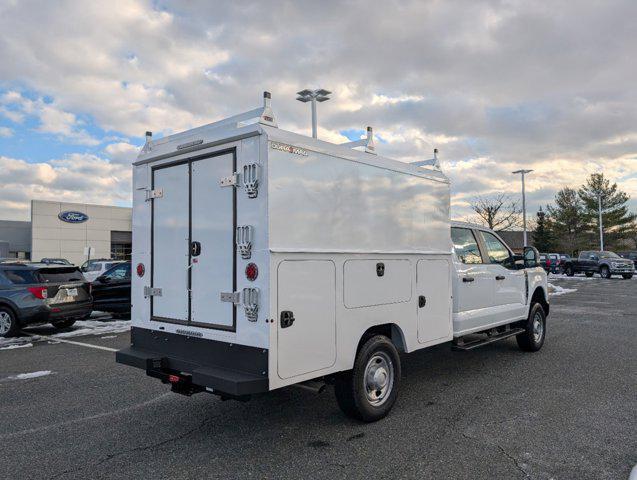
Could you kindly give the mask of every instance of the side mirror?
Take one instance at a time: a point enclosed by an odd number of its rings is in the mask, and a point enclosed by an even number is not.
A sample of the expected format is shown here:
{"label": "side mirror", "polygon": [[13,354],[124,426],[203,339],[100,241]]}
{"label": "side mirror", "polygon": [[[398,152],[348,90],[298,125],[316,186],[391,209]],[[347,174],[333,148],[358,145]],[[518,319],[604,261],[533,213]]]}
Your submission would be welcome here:
{"label": "side mirror", "polygon": [[96,280],[102,282],[102,283],[106,283],[110,282],[110,277],[103,275],[102,275],[98,277],[97,276]]}
{"label": "side mirror", "polygon": [[524,247],[524,268],[534,268],[538,266],[539,252],[535,247],[531,247],[527,246],[528,247]]}

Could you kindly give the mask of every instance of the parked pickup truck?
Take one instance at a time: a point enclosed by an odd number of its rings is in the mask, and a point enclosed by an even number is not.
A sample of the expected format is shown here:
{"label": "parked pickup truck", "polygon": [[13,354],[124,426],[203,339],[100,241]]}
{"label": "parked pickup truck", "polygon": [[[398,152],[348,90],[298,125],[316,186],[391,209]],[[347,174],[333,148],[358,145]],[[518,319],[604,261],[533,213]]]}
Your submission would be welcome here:
{"label": "parked pickup truck", "polygon": [[[292,385],[318,392],[333,383],[338,404],[347,415],[369,423],[388,414],[398,395],[401,372],[401,352],[408,353],[446,342],[456,351],[464,351],[514,336],[522,352],[537,352],[544,344],[548,311],[547,275],[539,265],[537,249],[525,247],[524,254],[516,257],[496,233],[484,228],[450,221],[450,183],[435,158],[409,164],[376,155],[371,127],[365,139],[338,145],[279,129],[266,93],[263,107],[199,128],[153,141],[150,134],[133,168],[133,190],[132,315],[131,344],[116,353],[116,361],[142,370],[184,395],[207,391],[227,399],[240,399]],[[467,368],[475,362],[475,357],[466,358]]]}
{"label": "parked pickup truck", "polygon": [[569,259],[564,265],[564,271],[567,276],[572,276],[577,273],[583,273],[588,277],[592,277],[596,272],[600,274],[602,278],[611,278],[612,275],[620,275],[625,279],[631,279],[635,271],[634,263],[629,259],[622,258],[614,252],[606,251],[582,251],[579,255],[577,259]]}

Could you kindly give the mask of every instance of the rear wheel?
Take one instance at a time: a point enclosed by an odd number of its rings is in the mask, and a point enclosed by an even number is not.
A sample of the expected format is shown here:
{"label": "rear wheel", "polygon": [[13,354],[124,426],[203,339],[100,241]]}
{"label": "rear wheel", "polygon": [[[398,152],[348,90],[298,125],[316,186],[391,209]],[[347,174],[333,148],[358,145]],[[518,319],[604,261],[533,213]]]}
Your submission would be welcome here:
{"label": "rear wheel", "polygon": [[605,265],[603,265],[600,269],[600,274],[602,278],[609,279],[611,278],[611,273],[609,267]]}
{"label": "rear wheel", "polygon": [[60,330],[68,328],[75,324],[76,320],[65,320],[61,321],[53,322],[52,324],[56,329]]}
{"label": "rear wheel", "polygon": [[633,276],[633,274],[622,274],[622,277],[625,279],[631,279]]}
{"label": "rear wheel", "polygon": [[396,400],[401,372],[400,360],[397,350],[388,338],[382,335],[376,335],[364,342],[357,354],[354,367],[351,371],[341,373],[337,376],[335,384],[335,393],[338,404],[342,411],[349,416],[365,422],[372,422],[382,419],[388,414]]}
{"label": "rear wheel", "polygon": [[594,272],[585,272],[586,277],[592,277],[594,274]]}
{"label": "rear wheel", "polygon": [[539,351],[542,347],[545,339],[546,331],[546,314],[541,304],[535,303],[531,308],[528,319],[524,325],[525,331],[517,335],[516,339],[519,347],[524,351],[533,352]]}
{"label": "rear wheel", "polygon": [[8,337],[13,336],[17,334],[19,330],[19,326],[16,315],[14,314],[12,310],[7,307],[0,306],[0,337]]}
{"label": "rear wheel", "polygon": [[571,277],[574,276],[574,270],[572,265],[567,265],[565,268],[565,272],[567,276]]}

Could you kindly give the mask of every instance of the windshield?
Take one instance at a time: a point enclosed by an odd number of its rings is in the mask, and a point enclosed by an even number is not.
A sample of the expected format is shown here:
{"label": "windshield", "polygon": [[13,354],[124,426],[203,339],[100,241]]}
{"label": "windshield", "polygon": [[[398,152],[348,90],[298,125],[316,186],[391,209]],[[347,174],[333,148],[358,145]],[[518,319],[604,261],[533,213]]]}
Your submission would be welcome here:
{"label": "windshield", "polygon": [[599,258],[621,258],[620,256],[613,252],[600,252],[599,254]]}

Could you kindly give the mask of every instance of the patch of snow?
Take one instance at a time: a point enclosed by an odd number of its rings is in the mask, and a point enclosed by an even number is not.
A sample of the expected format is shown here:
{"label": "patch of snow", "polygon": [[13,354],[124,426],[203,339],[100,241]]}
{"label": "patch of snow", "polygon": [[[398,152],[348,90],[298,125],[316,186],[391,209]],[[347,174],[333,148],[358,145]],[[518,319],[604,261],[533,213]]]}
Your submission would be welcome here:
{"label": "patch of snow", "polygon": [[0,337],[0,349],[7,349],[8,347],[17,348],[20,346],[30,343],[32,339],[28,337],[27,338],[23,337],[14,337],[4,338]]}
{"label": "patch of snow", "polygon": [[20,348],[31,347],[34,345],[31,343],[20,343],[22,344],[15,343],[17,344],[12,344],[4,347],[0,347],[0,350],[8,350]]}
{"label": "patch of snow", "polygon": [[131,320],[127,320],[107,321],[107,322],[92,320],[85,320],[83,321],[77,321],[74,325],[73,330],[56,333],[49,336],[52,338],[67,338],[86,335],[101,335],[111,333],[122,333],[130,330],[132,322]]}
{"label": "patch of snow", "polygon": [[551,283],[548,283],[548,286],[549,296],[558,296],[570,293],[577,291],[577,289],[572,289],[564,288],[558,285],[555,285]]}
{"label": "patch of snow", "polygon": [[46,371],[39,371],[27,373],[20,374],[13,376],[6,377],[5,380],[21,380],[41,377],[46,376],[47,376],[53,373],[53,372],[49,370],[44,370]]}

